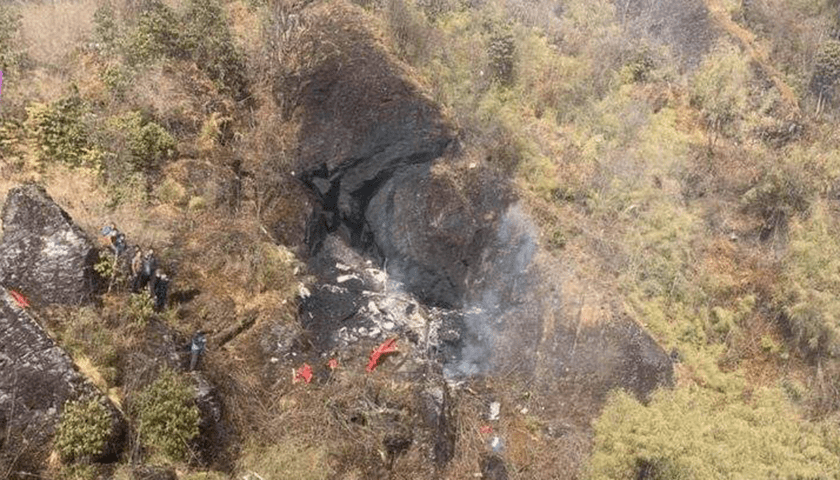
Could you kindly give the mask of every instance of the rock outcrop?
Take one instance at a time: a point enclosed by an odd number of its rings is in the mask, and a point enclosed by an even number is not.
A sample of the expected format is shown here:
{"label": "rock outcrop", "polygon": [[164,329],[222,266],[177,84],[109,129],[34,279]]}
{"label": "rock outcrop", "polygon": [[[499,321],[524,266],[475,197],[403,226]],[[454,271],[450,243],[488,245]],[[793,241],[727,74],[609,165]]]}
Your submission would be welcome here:
{"label": "rock outcrop", "polygon": [[57,205],[41,186],[30,184],[9,190],[2,212],[3,237],[0,246],[0,285],[18,291],[39,305],[50,304],[78,304],[88,301],[99,286],[98,277],[93,268],[98,256],[97,250],[81,229],[75,225],[67,213]]}
{"label": "rock outcrop", "polygon": [[15,462],[15,470],[38,469],[44,465],[47,453],[44,449],[55,430],[65,403],[70,400],[97,398],[108,407],[112,419],[111,434],[106,443],[100,460],[115,459],[122,449],[126,424],[116,407],[89,381],[77,371],[72,360],[6,290],[0,287],[0,418],[5,424],[4,435],[0,437],[0,451],[14,458],[5,458],[0,454],[0,461]]}

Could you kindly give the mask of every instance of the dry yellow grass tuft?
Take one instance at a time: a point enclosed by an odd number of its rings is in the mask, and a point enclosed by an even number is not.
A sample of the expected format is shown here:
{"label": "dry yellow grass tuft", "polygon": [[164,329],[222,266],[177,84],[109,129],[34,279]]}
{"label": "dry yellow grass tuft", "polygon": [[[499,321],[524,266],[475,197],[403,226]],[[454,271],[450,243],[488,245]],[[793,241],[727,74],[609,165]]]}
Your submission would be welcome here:
{"label": "dry yellow grass tuft", "polygon": [[22,23],[22,34],[28,46],[28,55],[37,63],[54,67],[61,66],[71,53],[79,41],[91,32],[93,15],[97,7],[97,0],[66,0],[47,2],[29,2],[23,5],[20,9]]}

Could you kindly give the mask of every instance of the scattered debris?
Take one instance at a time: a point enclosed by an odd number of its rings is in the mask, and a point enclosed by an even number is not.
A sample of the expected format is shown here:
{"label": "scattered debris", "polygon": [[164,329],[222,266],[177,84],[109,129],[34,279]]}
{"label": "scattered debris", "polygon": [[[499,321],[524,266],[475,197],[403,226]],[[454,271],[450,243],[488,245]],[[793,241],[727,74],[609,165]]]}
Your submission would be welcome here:
{"label": "scattered debris", "polygon": [[499,420],[500,412],[500,402],[491,402],[489,410],[488,420],[495,421]]}
{"label": "scattered debris", "polygon": [[492,434],[494,430],[493,431],[493,427],[488,425],[484,425],[479,428],[479,432],[486,435],[488,434]]}
{"label": "scattered debris", "polygon": [[339,363],[337,358],[332,358],[328,361],[327,365],[331,370],[335,370],[339,367]]}
{"label": "scattered debris", "polygon": [[376,367],[382,355],[389,353],[396,352],[397,350],[395,345],[396,341],[396,338],[393,338],[386,341],[380,345],[371,353],[369,362],[365,370],[369,373],[373,371]]}
{"label": "scattered debris", "polygon": [[490,447],[494,453],[502,453],[505,444],[502,438],[498,436],[493,436],[489,443]]}
{"label": "scattered debris", "polygon": [[312,379],[312,371],[311,366],[306,363],[304,363],[298,370],[294,372],[293,379],[293,383],[297,383],[297,382],[302,380],[309,384]]}
{"label": "scattered debris", "polygon": [[28,300],[21,294],[14,290],[9,290],[9,292],[13,298],[16,304],[21,308],[26,308],[30,306]]}

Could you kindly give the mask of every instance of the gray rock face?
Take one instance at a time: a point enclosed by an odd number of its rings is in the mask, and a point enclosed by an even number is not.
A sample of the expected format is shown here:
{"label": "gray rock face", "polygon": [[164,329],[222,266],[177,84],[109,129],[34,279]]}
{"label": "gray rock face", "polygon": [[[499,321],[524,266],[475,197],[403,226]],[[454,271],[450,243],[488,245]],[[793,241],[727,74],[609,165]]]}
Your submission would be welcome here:
{"label": "gray rock face", "polygon": [[[113,458],[121,451],[125,427],[125,423],[121,415],[109,400],[105,399],[95,386],[77,371],[69,355],[61,349],[26,311],[20,308],[9,293],[0,286],[0,418],[7,428],[0,440],[0,466],[4,459],[4,454],[19,455],[25,460],[15,469],[39,468],[43,466],[46,452],[42,450],[54,432],[66,401],[81,399],[98,398],[110,409],[112,416],[112,434],[105,446],[102,459]],[[8,439],[9,445],[1,444]]]}
{"label": "gray rock face", "polygon": [[78,304],[89,300],[97,288],[98,278],[92,267],[97,259],[97,250],[81,229],[74,225],[69,215],[54,202],[42,187],[32,184],[12,189],[8,194],[2,211],[3,229],[3,238],[0,244],[0,284],[8,288],[17,290],[38,304]]}

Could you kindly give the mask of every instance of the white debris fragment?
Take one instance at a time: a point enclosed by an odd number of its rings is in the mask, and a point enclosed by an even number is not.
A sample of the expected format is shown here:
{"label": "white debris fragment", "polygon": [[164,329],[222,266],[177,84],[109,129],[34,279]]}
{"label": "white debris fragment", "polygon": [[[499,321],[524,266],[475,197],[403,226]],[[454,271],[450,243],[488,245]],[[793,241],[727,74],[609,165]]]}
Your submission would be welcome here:
{"label": "white debris fragment", "polygon": [[279,360],[279,358],[275,357],[271,357],[269,362],[273,364],[278,362]]}
{"label": "white debris fragment", "polygon": [[360,278],[354,274],[349,274],[345,275],[341,275],[336,278],[336,282],[339,283],[343,283],[350,280],[357,279],[355,280],[360,280]]}
{"label": "white debris fragment", "polygon": [[387,321],[383,323],[382,326],[385,330],[393,330],[395,327],[395,323],[390,321]]}
{"label": "white debris fragment", "polygon": [[298,289],[299,296],[303,299],[304,299],[308,298],[311,294],[311,293],[306,287],[304,284],[300,283]]}
{"label": "white debris fragment", "polygon": [[373,268],[366,269],[366,273],[372,277],[377,283],[384,285],[387,280],[387,274],[381,270]]}
{"label": "white debris fragment", "polygon": [[349,266],[341,263],[336,263],[336,268],[339,270],[344,271],[348,271],[352,269],[353,268]]}
{"label": "white debris fragment", "polygon": [[525,415],[529,413],[529,408],[527,407],[525,407],[521,409],[520,412],[522,415]]}
{"label": "white debris fragment", "polygon": [[496,421],[499,419],[500,411],[500,403],[498,402],[492,402],[490,405],[488,420],[492,421]]}
{"label": "white debris fragment", "polygon": [[504,440],[498,436],[494,436],[491,440],[490,443],[490,447],[493,451],[495,453],[501,453],[504,448]]}

